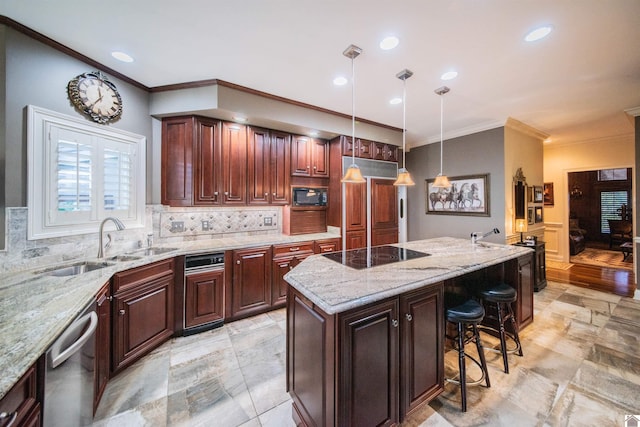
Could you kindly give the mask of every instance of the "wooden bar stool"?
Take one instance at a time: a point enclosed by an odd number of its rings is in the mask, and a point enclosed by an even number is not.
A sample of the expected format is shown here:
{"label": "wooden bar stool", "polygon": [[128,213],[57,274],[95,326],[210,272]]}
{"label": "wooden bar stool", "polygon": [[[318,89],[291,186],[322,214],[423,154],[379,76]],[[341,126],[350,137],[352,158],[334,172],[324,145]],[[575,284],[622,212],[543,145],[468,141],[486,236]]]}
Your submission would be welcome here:
{"label": "wooden bar stool", "polygon": [[[466,393],[466,385],[476,385],[486,381],[486,387],[490,388],[490,382],[484,352],[479,333],[478,324],[483,320],[484,314],[484,309],[481,304],[474,300],[469,300],[460,305],[447,309],[446,314],[447,321],[456,325],[458,335],[452,336],[447,335],[447,338],[452,340],[458,353],[459,373],[459,379],[446,379],[446,381],[460,385],[462,406],[462,411],[466,412],[467,408]],[[467,381],[466,374],[466,358],[470,359],[480,367],[482,374],[480,379],[471,381]],[[480,361],[465,353],[465,342],[475,341]]]}
{"label": "wooden bar stool", "polygon": [[[514,312],[511,304],[517,300],[517,291],[512,287],[504,283],[499,284],[481,291],[480,296],[483,302],[486,303],[487,309],[486,318],[497,321],[497,327],[483,325],[481,329],[493,335],[497,334],[500,340],[500,350],[489,348],[487,350],[502,353],[504,368],[504,373],[509,373],[508,360],[508,354],[516,353],[520,356],[523,356],[522,348],[518,333],[518,328]],[[512,333],[505,331],[505,321],[510,321],[513,329]],[[511,349],[507,348],[507,338],[511,339],[514,343],[515,347]]]}

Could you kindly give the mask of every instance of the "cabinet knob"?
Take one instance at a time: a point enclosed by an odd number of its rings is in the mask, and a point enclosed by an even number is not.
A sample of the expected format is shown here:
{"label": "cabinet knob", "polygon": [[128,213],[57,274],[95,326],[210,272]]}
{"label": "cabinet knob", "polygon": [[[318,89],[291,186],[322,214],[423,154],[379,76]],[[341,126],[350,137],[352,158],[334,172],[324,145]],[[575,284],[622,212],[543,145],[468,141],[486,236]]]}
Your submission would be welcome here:
{"label": "cabinet knob", "polygon": [[224,193],[225,197],[226,196],[229,194],[226,190]]}
{"label": "cabinet knob", "polygon": [[119,315],[121,315],[121,316],[125,314],[125,310],[124,309],[120,309],[122,310],[119,310]]}
{"label": "cabinet knob", "polygon": [[273,195],[271,196],[274,196],[275,198],[276,194],[275,192],[271,194]]}
{"label": "cabinet knob", "polygon": [[215,191],[214,194],[216,196],[218,196],[219,192],[217,191]]}
{"label": "cabinet knob", "polygon": [[411,322],[412,320],[412,315],[408,313],[405,316],[407,321]]}
{"label": "cabinet knob", "polygon": [[307,169],[310,169],[310,167],[311,166],[307,165]]}
{"label": "cabinet knob", "polygon": [[240,263],[240,260],[237,260],[236,263],[238,265],[240,265],[241,261]]}
{"label": "cabinet knob", "polygon": [[316,170],[317,168],[317,166],[314,166],[313,169]]}
{"label": "cabinet knob", "polygon": [[264,194],[265,197],[269,195],[268,194],[266,191]]}
{"label": "cabinet knob", "polygon": [[394,327],[398,327],[399,323],[397,319],[393,319],[392,322],[392,326]]}

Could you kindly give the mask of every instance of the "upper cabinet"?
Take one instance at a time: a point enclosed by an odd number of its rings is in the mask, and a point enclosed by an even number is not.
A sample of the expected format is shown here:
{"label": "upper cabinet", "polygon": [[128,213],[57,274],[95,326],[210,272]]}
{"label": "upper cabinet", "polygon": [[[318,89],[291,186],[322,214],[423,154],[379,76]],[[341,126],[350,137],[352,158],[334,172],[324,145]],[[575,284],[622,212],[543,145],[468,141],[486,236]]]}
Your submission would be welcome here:
{"label": "upper cabinet", "polygon": [[310,137],[300,136],[293,136],[291,144],[291,175],[305,177],[320,177],[324,178],[329,177],[329,149],[327,141]]}
{"label": "upper cabinet", "polygon": [[195,117],[178,117],[163,120],[162,125],[161,186],[161,200],[162,204],[173,206],[189,206],[193,204],[193,152]]}
{"label": "upper cabinet", "polygon": [[289,200],[290,184],[290,150],[291,136],[287,133],[253,127],[248,128],[248,204],[287,204]]}
{"label": "upper cabinet", "polygon": [[355,149],[355,157],[362,158],[395,162],[398,160],[398,147],[385,143],[356,138],[355,145],[353,142],[353,138],[345,135],[338,137],[342,147],[342,156],[352,156]]}
{"label": "upper cabinet", "polygon": [[203,119],[195,119],[195,125],[194,154],[194,205],[213,205],[221,203],[220,190],[222,172],[221,167],[221,125],[218,121]]}
{"label": "upper cabinet", "polygon": [[222,128],[222,182],[223,204],[246,204],[247,190],[247,126],[238,124],[224,122]]}

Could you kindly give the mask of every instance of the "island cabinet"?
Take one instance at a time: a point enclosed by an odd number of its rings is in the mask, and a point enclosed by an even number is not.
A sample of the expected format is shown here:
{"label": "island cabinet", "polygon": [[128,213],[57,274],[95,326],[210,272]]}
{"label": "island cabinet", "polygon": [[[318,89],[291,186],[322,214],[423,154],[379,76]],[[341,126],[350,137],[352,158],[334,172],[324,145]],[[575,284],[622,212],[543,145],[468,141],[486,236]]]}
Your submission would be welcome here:
{"label": "island cabinet", "polygon": [[233,274],[230,292],[227,292],[227,305],[230,309],[230,321],[250,316],[270,310],[272,306],[271,268],[272,264],[272,251],[270,247],[259,247],[232,251]]}
{"label": "island cabinet", "polygon": [[300,242],[295,244],[273,245],[272,276],[272,308],[276,308],[285,306],[287,295],[287,291],[288,285],[283,276],[306,258],[314,253],[314,241]]}
{"label": "island cabinet", "polygon": [[535,284],[535,265],[533,256],[530,255],[526,256],[522,256],[517,259],[517,279],[511,282],[516,284],[516,289],[519,297],[515,303],[515,313],[518,326],[521,329],[533,322],[534,310],[534,302],[533,295]]}
{"label": "island cabinet", "polygon": [[316,177],[325,178],[329,177],[329,147],[327,141],[315,138],[293,135],[291,143],[291,175],[302,177]]}
{"label": "island cabinet", "polygon": [[112,374],[118,373],[151,350],[165,341],[173,335],[174,321],[174,293],[175,281],[174,266],[175,262],[173,258],[116,273],[113,278],[112,288],[113,294],[113,319]]}
{"label": "island cabinet", "polygon": [[290,155],[291,135],[286,133],[253,127],[248,128],[248,183],[249,187],[248,194],[248,204],[280,204],[284,205],[289,203],[290,183]]}
{"label": "island cabinet", "polygon": [[289,288],[287,308],[287,352],[288,390],[292,397],[294,421],[299,425],[316,426],[395,425],[423,403],[429,401],[442,392],[444,385],[444,338],[443,283],[440,282],[381,301],[332,315],[327,314],[292,287]]}

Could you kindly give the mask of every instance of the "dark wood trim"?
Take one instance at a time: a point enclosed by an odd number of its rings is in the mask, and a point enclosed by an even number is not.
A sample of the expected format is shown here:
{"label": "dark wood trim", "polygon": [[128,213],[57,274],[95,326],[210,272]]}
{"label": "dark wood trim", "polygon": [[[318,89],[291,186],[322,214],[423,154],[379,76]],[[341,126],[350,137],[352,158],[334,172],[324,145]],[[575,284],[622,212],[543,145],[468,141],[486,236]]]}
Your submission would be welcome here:
{"label": "dark wood trim", "polygon": [[145,91],[150,92],[149,88],[141,83],[126,76],[113,69],[102,64],[48,37],[5,16],[0,15],[0,23],[9,27],[31,38],[74,58],[86,63],[110,75],[110,77],[114,77]]}

